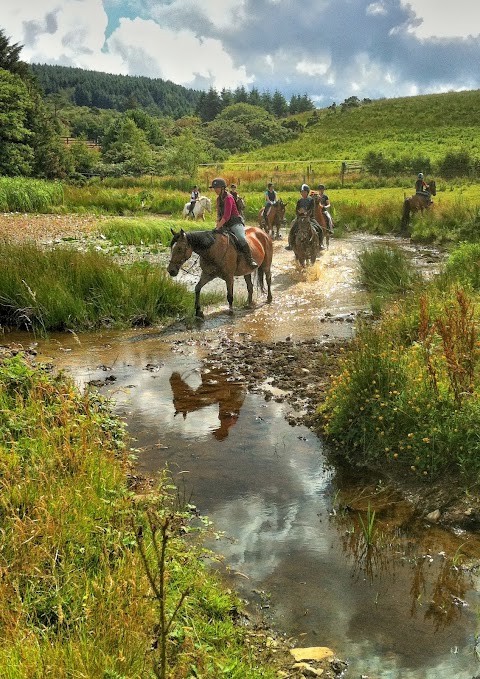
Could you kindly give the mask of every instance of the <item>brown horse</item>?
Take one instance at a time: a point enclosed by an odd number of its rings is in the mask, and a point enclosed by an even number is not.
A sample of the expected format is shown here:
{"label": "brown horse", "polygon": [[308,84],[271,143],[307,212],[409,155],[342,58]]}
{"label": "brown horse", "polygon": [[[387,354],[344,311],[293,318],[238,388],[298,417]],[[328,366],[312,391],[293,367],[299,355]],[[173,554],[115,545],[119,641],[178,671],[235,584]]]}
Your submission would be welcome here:
{"label": "brown horse", "polygon": [[[202,272],[195,289],[195,315],[200,318],[204,317],[200,304],[200,292],[204,285],[216,278],[221,278],[225,281],[227,289],[227,299],[229,306],[229,313],[233,314],[233,293],[234,277],[243,276],[247,285],[248,295],[248,306],[253,306],[253,291],[252,274],[255,270],[248,266],[243,255],[237,250],[230,235],[218,230],[208,231],[186,232],[182,229],[177,233],[171,229],[173,236],[171,243],[171,258],[167,268],[169,274],[173,277],[177,275],[182,265],[191,257],[194,252],[200,256],[199,264]],[[246,227],[245,232],[253,258],[258,263],[258,287],[265,293],[264,278],[267,284],[267,303],[272,302],[271,285],[271,269],[273,246],[270,236],[261,229],[254,227]]]}
{"label": "brown horse", "polygon": [[291,243],[292,249],[298,262],[303,268],[309,260],[313,266],[320,251],[320,245],[318,233],[315,228],[311,225],[309,216],[305,214],[302,214],[297,217],[297,227]]}
{"label": "brown horse", "polygon": [[313,194],[314,203],[315,207],[314,212],[314,217],[321,227],[323,234],[323,241],[325,244],[325,246],[328,250],[330,237],[330,232],[328,229],[326,218],[323,212],[322,205],[320,201],[320,196],[317,194]]}
{"label": "brown horse", "polygon": [[[409,225],[411,213],[418,212],[418,211],[423,212],[424,210],[429,208],[430,204],[429,197],[422,193],[418,193],[408,198],[405,199],[403,205],[402,219],[401,222],[402,229],[406,229]],[[433,179],[428,185],[429,193],[434,196],[436,195],[436,184]]]}
{"label": "brown horse", "polygon": [[276,229],[275,239],[280,239],[280,230],[281,226],[286,226],[286,221],[285,217],[286,205],[281,198],[276,203],[271,206],[268,213],[266,222],[264,218],[264,208],[261,209],[258,214],[258,222],[261,228],[265,230],[273,239],[274,229]]}
{"label": "brown horse", "polygon": [[218,404],[218,414],[219,426],[212,433],[217,440],[223,440],[229,435],[229,429],[237,422],[245,397],[246,391],[244,383],[232,381],[229,374],[214,366],[209,372],[200,372],[201,384],[195,388],[191,387],[183,378],[179,372],[173,372],[169,380],[173,395],[173,403],[175,410],[175,416],[181,413],[184,419],[191,413]]}
{"label": "brown horse", "polygon": [[235,201],[239,213],[243,218],[245,209],[246,206],[244,198],[240,196],[239,195],[236,201]]}

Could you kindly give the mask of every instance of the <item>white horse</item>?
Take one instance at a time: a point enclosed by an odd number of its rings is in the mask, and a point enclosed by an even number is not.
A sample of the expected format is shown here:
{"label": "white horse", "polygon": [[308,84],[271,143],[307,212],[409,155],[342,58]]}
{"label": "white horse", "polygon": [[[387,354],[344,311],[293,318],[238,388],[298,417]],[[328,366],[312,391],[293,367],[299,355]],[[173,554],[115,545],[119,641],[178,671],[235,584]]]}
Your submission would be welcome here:
{"label": "white horse", "polygon": [[[211,210],[211,200],[206,196],[200,196],[198,200],[195,203],[193,210],[193,219],[197,220],[197,219],[201,218],[205,220],[204,214],[206,209],[210,214]],[[189,213],[190,201],[185,204],[182,214],[184,218],[190,218]]]}

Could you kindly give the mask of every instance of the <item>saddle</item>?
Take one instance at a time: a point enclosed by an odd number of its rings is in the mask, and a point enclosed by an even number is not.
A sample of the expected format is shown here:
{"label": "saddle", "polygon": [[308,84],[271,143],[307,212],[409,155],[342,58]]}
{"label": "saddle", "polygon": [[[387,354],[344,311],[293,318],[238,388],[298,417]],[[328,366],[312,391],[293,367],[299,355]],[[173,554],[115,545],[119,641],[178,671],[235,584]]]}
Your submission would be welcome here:
{"label": "saddle", "polygon": [[237,252],[241,252],[240,243],[237,237],[233,232],[229,230],[229,228],[224,225],[219,229],[212,229],[215,234],[219,233],[227,236],[227,237],[231,242],[237,251]]}

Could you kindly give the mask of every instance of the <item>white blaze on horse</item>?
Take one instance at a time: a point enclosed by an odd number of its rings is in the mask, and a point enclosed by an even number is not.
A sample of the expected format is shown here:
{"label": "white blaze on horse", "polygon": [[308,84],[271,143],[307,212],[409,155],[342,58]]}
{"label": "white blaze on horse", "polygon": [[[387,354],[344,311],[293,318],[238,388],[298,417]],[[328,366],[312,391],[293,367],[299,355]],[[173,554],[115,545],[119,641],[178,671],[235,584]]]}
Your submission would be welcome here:
{"label": "white blaze on horse", "polygon": [[205,220],[205,211],[211,212],[212,207],[210,198],[206,196],[200,196],[195,203],[193,210],[193,214],[190,213],[190,207],[191,201],[186,203],[183,209],[182,216],[187,219],[192,218],[195,220],[202,218],[201,219]]}

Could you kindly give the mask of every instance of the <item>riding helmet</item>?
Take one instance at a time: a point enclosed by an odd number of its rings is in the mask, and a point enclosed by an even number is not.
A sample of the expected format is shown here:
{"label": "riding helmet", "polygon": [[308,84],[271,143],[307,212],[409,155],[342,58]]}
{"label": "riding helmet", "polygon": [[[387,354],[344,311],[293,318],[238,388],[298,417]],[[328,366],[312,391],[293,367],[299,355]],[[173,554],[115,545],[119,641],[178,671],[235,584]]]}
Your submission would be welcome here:
{"label": "riding helmet", "polygon": [[236,184],[231,183],[233,184],[230,185],[230,188],[235,189],[237,188]]}
{"label": "riding helmet", "polygon": [[309,192],[310,190],[309,186],[306,184],[302,184],[300,191],[302,192],[305,191]]}
{"label": "riding helmet", "polygon": [[211,184],[209,188],[214,188],[212,189],[219,188],[226,188],[226,182],[223,178],[219,177],[214,179],[213,179]]}
{"label": "riding helmet", "polygon": [[423,173],[420,172],[418,175],[418,179],[423,179]]}
{"label": "riding helmet", "polygon": [[325,188],[326,187],[322,184],[319,184],[317,188],[319,189],[317,190],[324,190]]}

